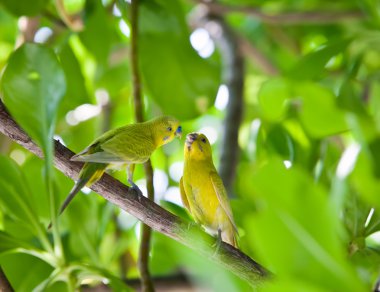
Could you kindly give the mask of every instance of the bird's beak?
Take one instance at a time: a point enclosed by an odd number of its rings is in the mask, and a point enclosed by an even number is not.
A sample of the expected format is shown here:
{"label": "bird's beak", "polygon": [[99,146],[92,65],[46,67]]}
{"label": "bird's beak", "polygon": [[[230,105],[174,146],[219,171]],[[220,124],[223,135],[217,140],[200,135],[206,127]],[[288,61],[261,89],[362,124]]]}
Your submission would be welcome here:
{"label": "bird's beak", "polygon": [[181,138],[182,136],[182,128],[183,127],[179,126],[176,131],[175,134],[175,136]]}
{"label": "bird's beak", "polygon": [[197,139],[198,135],[197,133],[191,133],[187,135],[186,138],[186,142],[185,142],[187,147],[188,147],[189,150],[191,146],[196,139]]}

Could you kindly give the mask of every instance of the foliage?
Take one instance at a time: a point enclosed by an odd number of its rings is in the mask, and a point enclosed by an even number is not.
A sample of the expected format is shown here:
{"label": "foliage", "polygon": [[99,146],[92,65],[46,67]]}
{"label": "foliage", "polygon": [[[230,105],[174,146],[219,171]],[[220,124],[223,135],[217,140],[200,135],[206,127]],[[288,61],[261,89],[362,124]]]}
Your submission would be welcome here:
{"label": "foliage", "polygon": [[[259,66],[258,57],[246,54],[244,105],[244,118],[239,130],[240,155],[231,205],[239,228],[241,249],[274,273],[276,279],[263,287],[264,291],[344,291],[369,291],[379,275],[380,243],[379,195],[380,189],[380,95],[379,10],[375,1],[268,1],[224,0],[217,2],[229,9],[236,7],[259,7],[263,13],[291,18],[295,10],[301,16],[313,11],[317,16],[329,12],[349,13],[355,11],[355,17],[308,23],[307,16],[292,24],[267,23],[265,18],[254,17],[246,11],[224,13],[226,22],[239,37],[249,42],[279,73],[272,76]],[[31,1],[0,0],[0,43],[1,97],[15,119],[42,148],[49,158],[53,134],[77,153],[104,131],[133,121],[129,25],[129,1],[64,0],[64,9],[55,5],[60,1],[35,0]],[[74,183],[57,171],[50,175],[54,185],[46,187],[46,176],[52,161],[43,162],[7,139],[0,137],[0,265],[16,291],[67,291],[81,285],[98,285],[104,278],[115,291],[129,290],[122,279],[138,277],[137,256],[139,223],[131,216],[119,210],[93,193],[78,195],[58,222],[59,232],[54,237],[45,229],[50,220],[50,201],[56,211]],[[189,38],[195,29],[186,22],[196,14],[197,5],[191,1],[141,0],[138,45],[140,66],[143,79],[146,116],[153,117],[162,113],[174,115],[181,120],[184,132],[203,131],[213,143],[214,159],[217,166],[224,118],[227,110],[215,98],[224,75],[218,47],[213,51],[213,42],[204,34],[204,48],[193,49]],[[154,276],[170,275],[183,271],[195,284],[218,291],[251,291],[246,283],[170,239],[154,233],[150,267]],[[157,151],[152,157],[157,203],[181,216],[189,216],[181,206],[178,184],[182,172],[183,140],[174,142]],[[138,166],[134,177],[145,193],[142,167]],[[125,182],[125,172],[117,171],[112,174]],[[208,43],[211,54],[203,54]]]}

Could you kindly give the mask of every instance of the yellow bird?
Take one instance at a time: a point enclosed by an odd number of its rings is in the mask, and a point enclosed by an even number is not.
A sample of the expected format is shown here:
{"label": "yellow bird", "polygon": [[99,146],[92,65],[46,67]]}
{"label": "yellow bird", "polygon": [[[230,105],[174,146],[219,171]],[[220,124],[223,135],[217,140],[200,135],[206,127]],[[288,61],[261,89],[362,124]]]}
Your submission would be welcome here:
{"label": "yellow bird", "polygon": [[107,168],[118,168],[124,165],[128,165],[128,181],[135,190],[140,191],[133,181],[133,177],[134,165],[146,162],[149,158],[154,150],[161,146],[170,142],[177,136],[181,136],[182,130],[178,120],[174,118],[166,116],[162,116],[143,123],[130,124],[107,132],[102,135],[81,152],[71,158],[72,161],[80,161],[85,162],[84,166],[79,174],[79,178],[62,205],[59,214],[63,212],[67,206],[77,193],[85,186],[89,186],[99,180]]}
{"label": "yellow bird", "polygon": [[237,229],[234,221],[232,212],[224,185],[216,170],[212,160],[212,152],[210,144],[206,136],[198,133],[191,133],[187,135],[184,150],[185,154],[184,171],[183,176],[180,181],[180,188],[182,201],[197,223],[203,225],[210,233],[218,235],[218,238],[236,247],[237,247]]}

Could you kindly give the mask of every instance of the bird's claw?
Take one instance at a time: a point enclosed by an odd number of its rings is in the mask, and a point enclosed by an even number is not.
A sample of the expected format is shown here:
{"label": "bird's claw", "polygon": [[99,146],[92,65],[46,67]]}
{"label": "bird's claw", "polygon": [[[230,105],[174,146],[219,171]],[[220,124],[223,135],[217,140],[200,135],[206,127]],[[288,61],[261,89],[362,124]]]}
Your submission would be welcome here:
{"label": "bird's claw", "polygon": [[215,243],[211,246],[216,249],[215,250],[212,257],[213,257],[218,253],[222,243],[221,231],[219,228],[218,231],[217,237]]}
{"label": "bird's claw", "polygon": [[143,196],[143,194],[141,190],[139,188],[132,180],[128,179],[129,184],[130,182],[131,188],[132,189],[139,195]]}

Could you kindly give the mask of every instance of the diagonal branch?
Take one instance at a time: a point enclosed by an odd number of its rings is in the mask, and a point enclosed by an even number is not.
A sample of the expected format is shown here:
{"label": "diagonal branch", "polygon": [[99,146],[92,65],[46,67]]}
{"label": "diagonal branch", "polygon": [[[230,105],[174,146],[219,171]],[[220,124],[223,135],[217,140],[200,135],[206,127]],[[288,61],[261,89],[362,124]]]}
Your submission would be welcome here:
{"label": "diagonal branch", "polygon": [[[91,186],[91,189],[99,194],[107,200],[128,212],[139,220],[148,225],[153,229],[169,237],[194,250],[203,256],[217,263],[235,274],[255,287],[258,286],[271,275],[267,270],[248,256],[239,250],[226,243],[222,242],[218,251],[215,251],[215,239],[203,231],[198,225],[192,224],[172,214],[150,200],[138,194],[132,189],[106,174],[104,174],[100,181]],[[41,150],[14,121],[7,112],[0,100],[0,131],[5,135],[39,157],[43,156]],[[70,159],[74,153],[57,141],[55,141],[55,152],[54,163],[56,168],[70,178],[75,179],[82,167],[82,163],[70,161]]]}

